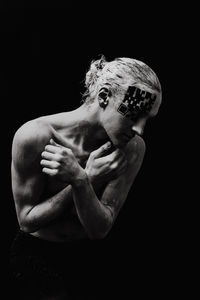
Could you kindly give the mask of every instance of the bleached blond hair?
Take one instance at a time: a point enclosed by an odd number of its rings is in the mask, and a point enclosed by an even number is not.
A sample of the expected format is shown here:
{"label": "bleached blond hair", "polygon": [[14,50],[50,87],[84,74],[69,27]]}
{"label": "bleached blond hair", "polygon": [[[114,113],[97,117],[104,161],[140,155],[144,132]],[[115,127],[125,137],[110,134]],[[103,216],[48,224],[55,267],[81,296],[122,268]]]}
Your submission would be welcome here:
{"label": "bleached blond hair", "polygon": [[125,57],[120,58],[116,58],[110,62],[106,61],[106,58],[102,55],[100,59],[92,61],[89,69],[86,74],[85,81],[85,86],[86,90],[82,96],[82,102],[89,103],[93,102],[97,94],[101,87],[105,86],[109,86],[113,94],[121,88],[138,83],[145,85],[151,89],[160,93],[161,95],[161,85],[157,76],[153,70],[149,66],[143,62],[139,60]]}

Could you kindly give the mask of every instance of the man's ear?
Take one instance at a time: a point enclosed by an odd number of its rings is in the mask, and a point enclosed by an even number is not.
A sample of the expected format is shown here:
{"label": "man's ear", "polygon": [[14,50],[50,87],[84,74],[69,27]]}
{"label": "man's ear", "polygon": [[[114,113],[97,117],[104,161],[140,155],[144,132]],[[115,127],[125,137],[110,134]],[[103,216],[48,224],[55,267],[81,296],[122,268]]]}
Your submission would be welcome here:
{"label": "man's ear", "polygon": [[98,97],[99,105],[104,108],[108,105],[110,94],[110,90],[107,88],[104,87],[100,89],[98,95]]}

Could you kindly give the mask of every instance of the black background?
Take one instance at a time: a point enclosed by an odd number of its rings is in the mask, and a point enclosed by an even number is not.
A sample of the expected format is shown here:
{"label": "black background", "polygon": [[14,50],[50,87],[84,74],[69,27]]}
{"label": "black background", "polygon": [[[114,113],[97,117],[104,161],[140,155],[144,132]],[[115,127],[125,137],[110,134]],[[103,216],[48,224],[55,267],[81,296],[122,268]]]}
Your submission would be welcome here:
{"label": "black background", "polygon": [[[144,136],[146,143],[146,153],[142,168],[139,173],[113,229],[107,239],[108,256],[112,257],[112,268],[126,281],[130,279],[132,283],[121,285],[132,292],[133,284],[141,288],[141,294],[148,290],[150,295],[159,295],[158,286],[167,294],[176,286],[183,268],[181,264],[182,254],[179,245],[183,229],[180,223],[181,208],[180,191],[177,187],[179,164],[177,158],[180,154],[177,149],[177,142],[181,137],[181,132],[177,136],[178,126],[177,116],[180,108],[177,104],[177,86],[181,71],[182,56],[181,52],[185,43],[186,29],[184,25],[184,16],[174,7],[162,4],[148,7],[124,4],[119,6],[115,3],[108,8],[106,4],[100,3],[95,6],[83,4],[77,2],[64,4],[50,2],[46,5],[32,5],[26,6],[23,1],[19,3],[2,5],[1,10],[1,65],[1,87],[2,111],[2,143],[5,153],[4,158],[5,170],[4,174],[5,184],[4,201],[8,215],[4,224],[9,246],[18,228],[12,195],[10,177],[11,147],[13,135],[17,128],[25,122],[39,116],[73,109],[79,106],[81,94],[84,90],[83,80],[91,60],[99,58],[99,54],[104,54],[109,61],[117,57],[132,57],[146,62],[157,74],[161,82],[163,93],[163,102],[158,116],[147,125]],[[126,274],[130,271],[131,275]]]}

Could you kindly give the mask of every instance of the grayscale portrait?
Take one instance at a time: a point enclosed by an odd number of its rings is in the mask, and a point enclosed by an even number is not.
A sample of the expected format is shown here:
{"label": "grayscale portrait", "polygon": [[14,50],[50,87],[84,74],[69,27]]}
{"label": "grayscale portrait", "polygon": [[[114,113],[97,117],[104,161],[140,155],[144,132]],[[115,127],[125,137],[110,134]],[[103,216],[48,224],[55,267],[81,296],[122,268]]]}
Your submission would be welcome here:
{"label": "grayscale portrait", "polygon": [[[93,299],[98,299],[97,279],[99,275],[97,269],[109,267],[107,261],[99,258],[98,250],[110,234],[123,208],[129,193],[141,169],[145,169],[144,158],[147,151],[144,136],[146,123],[155,118],[159,112],[162,98],[161,85],[157,75],[150,66],[138,58],[126,57],[121,52],[121,56],[109,60],[103,55],[97,58],[91,57],[84,75],[84,91],[78,100],[80,104],[74,109],[65,111],[41,115],[25,122],[14,131],[12,142],[12,156],[11,175],[12,189],[19,229],[12,243],[10,255],[10,267],[12,280],[17,287],[21,299],[87,299],[82,295],[89,295]],[[91,287],[96,291],[95,295],[91,291]],[[31,289],[31,296],[27,297]]]}

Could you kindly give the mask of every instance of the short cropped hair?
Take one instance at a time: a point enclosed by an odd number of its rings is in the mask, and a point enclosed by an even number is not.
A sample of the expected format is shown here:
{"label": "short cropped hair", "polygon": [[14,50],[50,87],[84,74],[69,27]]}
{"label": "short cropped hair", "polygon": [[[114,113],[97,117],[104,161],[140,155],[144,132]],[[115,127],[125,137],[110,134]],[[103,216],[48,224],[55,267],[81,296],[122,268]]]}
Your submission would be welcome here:
{"label": "short cropped hair", "polygon": [[94,101],[96,95],[100,89],[102,87],[107,85],[111,88],[112,92],[116,92],[120,87],[126,87],[137,83],[141,83],[145,85],[151,89],[156,91],[161,94],[161,85],[157,76],[153,70],[149,66],[143,62],[136,59],[128,58],[127,57],[117,58],[109,62],[106,60],[105,56],[102,55],[100,59],[92,61],[89,69],[86,74],[85,81],[85,86],[86,90],[82,96],[82,103],[90,103]]}

